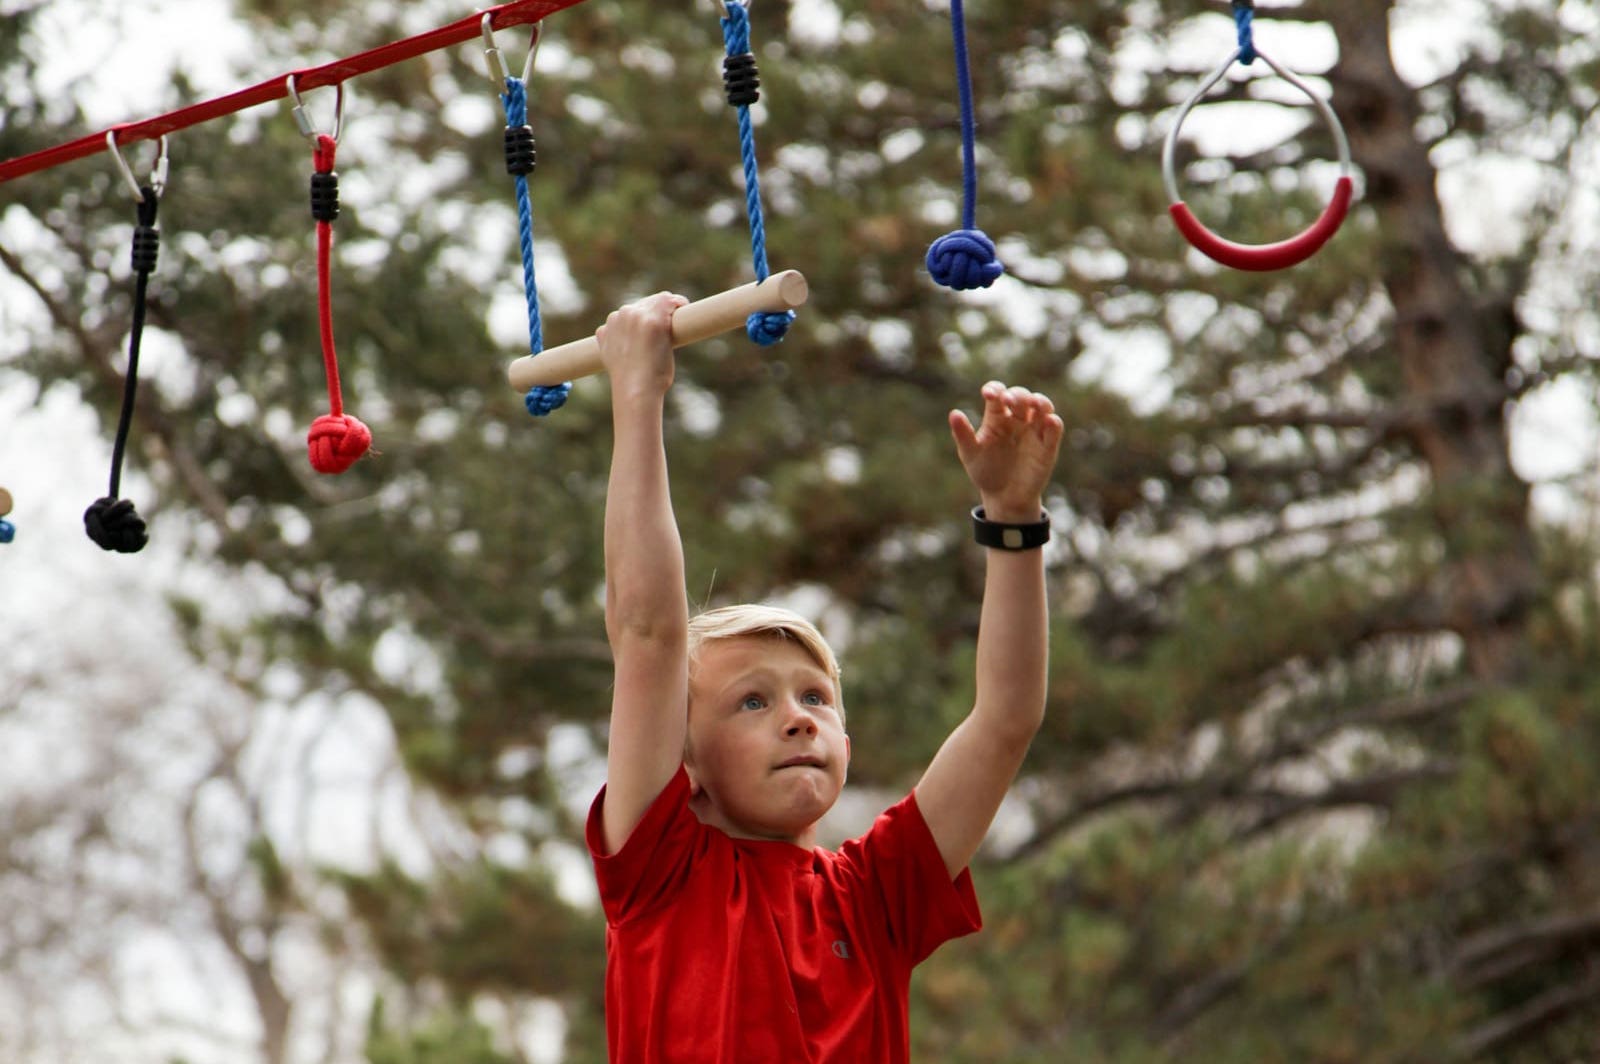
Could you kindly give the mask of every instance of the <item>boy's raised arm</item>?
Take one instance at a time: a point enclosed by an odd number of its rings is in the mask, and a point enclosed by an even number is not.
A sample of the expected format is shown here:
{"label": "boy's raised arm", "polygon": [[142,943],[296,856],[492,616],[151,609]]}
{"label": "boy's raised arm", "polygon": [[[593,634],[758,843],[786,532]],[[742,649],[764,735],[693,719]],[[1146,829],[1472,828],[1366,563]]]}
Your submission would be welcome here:
{"label": "boy's raised arm", "polygon": [[[1043,719],[1048,665],[1048,620],[1042,550],[986,549],[986,579],[977,648],[976,698],[973,710],[946,740],[915,789],[917,803],[952,878],[968,865],[987,831]],[[977,489],[988,521],[1028,525],[1040,521],[1043,491],[1053,469],[1064,428],[1048,397],[991,381],[982,390],[985,403],[980,428],[975,431],[963,413],[952,411],[949,421],[962,463]]]}
{"label": "boy's raised arm", "polygon": [[607,853],[618,851],[681,764],[687,729],[687,604],[682,546],[671,505],[663,433],[664,401],[674,375],[670,320],[674,310],[688,301],[663,292],[615,311],[596,334],[612,391],[614,442],[605,516],[606,624],[615,670],[602,826]]}

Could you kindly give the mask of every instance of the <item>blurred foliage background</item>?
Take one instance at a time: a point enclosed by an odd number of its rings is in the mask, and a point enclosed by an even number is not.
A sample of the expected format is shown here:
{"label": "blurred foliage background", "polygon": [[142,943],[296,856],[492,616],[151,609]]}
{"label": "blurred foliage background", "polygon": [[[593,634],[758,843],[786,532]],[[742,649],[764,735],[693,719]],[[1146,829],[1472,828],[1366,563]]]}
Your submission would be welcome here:
{"label": "blurred foliage background", "polygon": [[[803,270],[813,293],[786,342],[763,351],[734,334],[682,353],[666,431],[694,604],[781,599],[812,612],[842,653],[854,743],[851,799],[832,828],[849,832],[907,788],[969,703],[982,562],[966,531],[969,492],[942,421],[994,377],[1048,392],[1069,426],[1051,494],[1052,667],[1048,718],[997,833],[974,869],[988,927],[928,961],[913,990],[914,1056],[950,1064],[1002,1062],[1581,1060],[1600,1056],[1593,1018],[1600,1003],[1600,616],[1593,467],[1539,479],[1512,461],[1530,404],[1557,392],[1593,399],[1595,372],[1597,5],[1573,0],[1306,0],[1257,12],[1257,44],[1328,91],[1350,138],[1360,197],[1342,232],[1309,264],[1260,276],[1220,270],[1188,250],[1166,217],[1158,151],[1176,109],[1234,44],[1227,4],[1194,0],[980,0],[967,7],[981,146],[978,224],[998,241],[1008,277],[988,292],[959,296],[932,285],[921,255],[960,219],[959,123],[947,4],[755,0],[751,13],[764,86],[757,127],[772,266]],[[105,760],[76,787],[31,786],[10,803],[0,885],[16,920],[0,937],[5,1007],[30,1019],[0,1027],[6,1059],[101,1059],[111,1030],[130,1061],[187,1021],[117,1008],[117,962],[90,948],[138,914],[207,946],[201,980],[241,987],[238,1060],[469,1064],[604,1060],[602,923],[559,872],[577,860],[609,703],[599,537],[610,443],[605,380],[580,380],[566,409],[532,422],[502,376],[519,343],[514,200],[500,157],[501,115],[477,50],[466,46],[357,79],[347,109],[332,295],[347,409],[373,427],[376,452],[338,479],[310,472],[303,432],[324,407],[306,145],[282,106],[177,134],[151,312],[157,351],[139,396],[128,487],[168,557],[160,611],[184,658],[162,673],[132,655],[103,690],[86,686],[105,660],[9,670],[2,714],[26,722],[51,705],[92,703]],[[702,296],[751,279],[737,133],[721,91],[716,5],[589,0],[550,19],[529,93],[540,163],[532,182],[547,343],[583,335],[622,301],[665,288]],[[0,186],[0,263],[18,313],[0,370],[0,391],[82,397],[110,448],[125,367],[131,203],[104,158]],[[1336,175],[1333,142],[1301,96],[1253,68],[1219,85],[1178,152],[1187,200],[1214,229],[1247,243],[1285,238],[1316,217]],[[261,788],[261,766],[297,722],[340,704],[380,710],[428,858],[381,840],[347,863],[310,853]],[[252,44],[240,85],[462,17],[442,2],[232,0]],[[82,103],[39,84],[47,2],[0,3],[1,158],[83,135]],[[130,859],[142,787],[177,781],[166,878],[152,897],[93,865]],[[211,756],[129,773],[140,746],[177,705],[206,707]],[[35,531],[53,555],[94,551],[71,524]],[[179,65],[162,106],[205,97]],[[143,557],[93,559],[107,587]],[[73,622],[90,639],[104,621],[89,601]],[[500,35],[514,69],[526,30]]]}

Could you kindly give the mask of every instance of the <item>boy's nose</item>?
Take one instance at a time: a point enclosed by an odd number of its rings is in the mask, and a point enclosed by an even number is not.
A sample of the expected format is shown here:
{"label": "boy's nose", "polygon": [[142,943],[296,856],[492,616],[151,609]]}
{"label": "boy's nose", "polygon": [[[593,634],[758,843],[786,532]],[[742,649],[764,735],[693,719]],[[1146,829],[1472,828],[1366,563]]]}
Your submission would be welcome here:
{"label": "boy's nose", "polygon": [[814,735],[818,732],[814,719],[798,706],[792,706],[790,718],[787,724],[785,732],[786,736],[793,737],[803,734]]}

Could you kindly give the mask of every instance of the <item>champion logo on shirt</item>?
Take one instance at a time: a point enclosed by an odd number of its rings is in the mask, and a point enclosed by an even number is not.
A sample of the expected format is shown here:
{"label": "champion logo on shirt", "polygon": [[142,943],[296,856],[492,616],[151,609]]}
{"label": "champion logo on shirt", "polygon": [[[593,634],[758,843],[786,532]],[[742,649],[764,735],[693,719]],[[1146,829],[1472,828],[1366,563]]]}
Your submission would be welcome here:
{"label": "champion logo on shirt", "polygon": [[844,940],[834,940],[831,945],[831,950],[836,957],[847,960],[851,959],[848,943]]}

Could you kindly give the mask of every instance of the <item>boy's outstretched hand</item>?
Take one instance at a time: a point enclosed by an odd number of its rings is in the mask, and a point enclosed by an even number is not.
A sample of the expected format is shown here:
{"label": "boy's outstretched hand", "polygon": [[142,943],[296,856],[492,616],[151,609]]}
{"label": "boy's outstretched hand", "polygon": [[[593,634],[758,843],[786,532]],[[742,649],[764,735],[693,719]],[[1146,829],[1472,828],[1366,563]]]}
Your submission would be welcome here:
{"label": "boy's outstretched hand", "polygon": [[981,390],[985,405],[977,430],[962,411],[952,409],[948,420],[962,464],[979,494],[989,521],[1029,523],[1039,519],[1044,488],[1053,472],[1065,426],[1048,397],[1021,387],[1008,388],[1000,381],[989,381]]}

